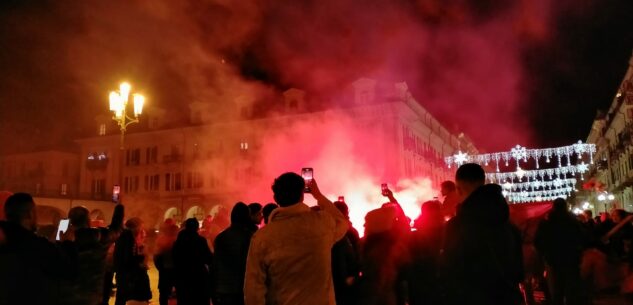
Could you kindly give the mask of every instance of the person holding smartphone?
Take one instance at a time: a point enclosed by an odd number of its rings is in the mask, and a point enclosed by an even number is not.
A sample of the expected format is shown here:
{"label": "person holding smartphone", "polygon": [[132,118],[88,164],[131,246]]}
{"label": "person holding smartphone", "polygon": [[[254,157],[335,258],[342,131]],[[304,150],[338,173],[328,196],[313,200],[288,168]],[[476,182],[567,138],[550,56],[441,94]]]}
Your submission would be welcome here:
{"label": "person holding smartphone", "polygon": [[270,216],[269,224],[255,233],[250,246],[247,262],[245,285],[245,305],[279,304],[330,305],[335,304],[331,267],[331,249],[336,242],[343,238],[348,228],[347,221],[341,212],[321,192],[313,176],[308,182],[310,193],[316,200],[320,208],[318,212],[313,211],[303,202],[306,182],[303,177],[295,173],[285,173],[275,179],[272,187],[274,199],[280,207],[274,210]]}

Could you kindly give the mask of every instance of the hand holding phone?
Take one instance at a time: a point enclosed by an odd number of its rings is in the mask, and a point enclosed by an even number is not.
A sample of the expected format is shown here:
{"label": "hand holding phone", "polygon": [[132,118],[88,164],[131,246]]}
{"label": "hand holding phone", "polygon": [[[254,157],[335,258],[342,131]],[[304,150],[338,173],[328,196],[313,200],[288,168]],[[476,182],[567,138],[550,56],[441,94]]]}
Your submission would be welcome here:
{"label": "hand holding phone", "polygon": [[311,195],[318,201],[322,199],[323,199],[324,195],[321,192],[318,186],[316,181],[313,179],[311,179],[309,184],[310,190]]}
{"label": "hand holding phone", "polygon": [[309,193],[313,190],[311,190],[311,185],[314,177],[313,174],[313,169],[311,168],[302,168],[301,176],[302,176],[305,182],[305,187],[304,192]]}
{"label": "hand holding phone", "polygon": [[382,185],[381,183],[381,192],[383,196],[389,197],[392,193],[389,189],[387,183],[383,183]]}
{"label": "hand holding phone", "polygon": [[67,231],[69,226],[69,219],[61,219],[59,223],[57,231],[56,238],[57,241],[61,240],[61,235]]}

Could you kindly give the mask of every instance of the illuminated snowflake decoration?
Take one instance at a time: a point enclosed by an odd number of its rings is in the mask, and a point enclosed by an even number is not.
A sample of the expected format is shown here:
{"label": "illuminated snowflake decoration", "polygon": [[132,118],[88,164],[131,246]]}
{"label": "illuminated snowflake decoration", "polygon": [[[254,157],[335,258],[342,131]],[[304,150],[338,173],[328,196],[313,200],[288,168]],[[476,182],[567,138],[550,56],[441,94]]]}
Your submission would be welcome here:
{"label": "illuminated snowflake decoration", "polygon": [[459,151],[454,157],[455,163],[459,165],[460,166],[465,163],[468,159],[468,155],[467,154],[462,152],[463,151]]}
{"label": "illuminated snowflake decoration", "polygon": [[577,165],[577,168],[578,172],[583,173],[587,172],[589,169],[589,165],[583,162],[581,164]]}

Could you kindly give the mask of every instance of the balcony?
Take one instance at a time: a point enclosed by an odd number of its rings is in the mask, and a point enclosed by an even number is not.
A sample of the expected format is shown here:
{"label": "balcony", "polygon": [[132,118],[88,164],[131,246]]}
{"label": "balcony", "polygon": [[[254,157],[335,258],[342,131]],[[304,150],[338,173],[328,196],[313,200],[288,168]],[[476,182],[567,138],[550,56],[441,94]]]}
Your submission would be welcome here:
{"label": "balcony", "polygon": [[87,159],[85,165],[86,163],[86,168],[89,170],[104,170],[108,167],[109,159],[107,158],[103,159]]}

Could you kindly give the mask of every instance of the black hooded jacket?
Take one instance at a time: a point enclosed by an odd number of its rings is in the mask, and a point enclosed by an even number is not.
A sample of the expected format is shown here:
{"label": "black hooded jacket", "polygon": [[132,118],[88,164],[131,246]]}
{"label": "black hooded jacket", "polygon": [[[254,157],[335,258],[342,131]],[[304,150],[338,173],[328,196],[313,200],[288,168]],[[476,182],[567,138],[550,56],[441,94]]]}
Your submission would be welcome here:
{"label": "black hooded jacket", "polygon": [[491,304],[508,305],[517,304],[522,300],[518,286],[523,278],[522,249],[519,230],[509,222],[509,207],[502,194],[501,186],[494,184],[490,184],[479,187],[463,202],[461,208],[456,217],[450,220],[446,227],[443,257],[443,277],[450,293],[449,300],[451,304]]}

